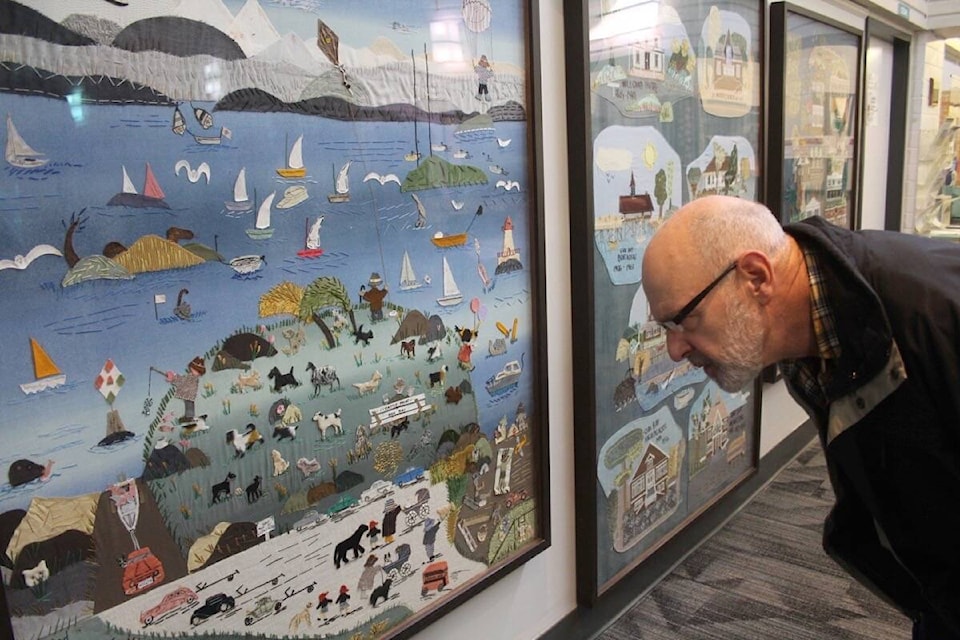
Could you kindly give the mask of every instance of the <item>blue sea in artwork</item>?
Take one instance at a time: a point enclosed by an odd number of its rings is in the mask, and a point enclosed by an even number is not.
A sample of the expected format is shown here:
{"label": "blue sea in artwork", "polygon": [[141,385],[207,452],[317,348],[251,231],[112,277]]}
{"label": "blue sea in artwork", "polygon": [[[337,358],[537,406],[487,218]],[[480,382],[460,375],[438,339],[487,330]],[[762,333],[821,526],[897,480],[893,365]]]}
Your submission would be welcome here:
{"label": "blue sea in artwork", "polygon": [[[226,263],[208,262],[194,268],[136,275],[133,280],[99,280],[61,287],[68,266],[62,257],[43,255],[24,269],[0,269],[0,331],[6,340],[0,376],[0,431],[4,436],[0,473],[18,458],[56,461],[50,480],[14,488],[0,480],[0,511],[27,506],[30,498],[100,491],[120,474],[137,477],[143,469],[143,435],[152,417],[142,414],[146,398],[160,398],[170,386],[149,367],[183,372],[189,360],[238,330],[277,320],[258,318],[257,299],[278,283],[289,280],[303,287],[324,274],[339,278],[356,301],[373,271],[382,275],[392,304],[441,316],[448,327],[481,325],[473,375],[482,430],[490,434],[503,414],[512,416],[519,400],[532,410],[534,376],[527,372],[508,398],[485,395],[482,382],[523,353],[532,373],[531,297],[528,152],[525,122],[496,123],[495,135],[483,140],[458,140],[453,125],[431,125],[410,123],[345,122],[310,116],[213,111],[213,104],[192,104],[212,112],[215,126],[203,132],[187,103],[181,106],[189,131],[181,137],[171,131],[172,106],[95,106],[5,94],[0,97],[0,112],[10,114],[25,142],[49,158],[47,165],[36,169],[0,168],[0,260],[22,255],[40,243],[62,248],[72,214],[87,218],[72,240],[80,257],[100,254],[109,241],[129,246],[146,234],[164,236],[170,226],[192,230],[194,242],[216,249],[226,261],[239,256],[264,256],[264,268],[242,277]],[[416,202],[395,183],[363,182],[368,171],[405,177],[417,164],[403,159],[416,145],[425,158],[432,144],[446,143],[448,150],[437,153],[453,163],[480,167],[490,180],[486,185],[416,192],[428,213],[425,228],[417,228]],[[137,437],[105,451],[95,446],[104,435],[105,413],[111,408],[94,387],[94,380],[109,357],[123,373],[126,381],[113,406]],[[251,199],[275,194],[271,240],[251,240],[244,231],[253,226],[255,211],[239,214],[226,211],[236,176],[244,166]],[[36,338],[68,378],[64,386],[26,396],[18,386],[34,378],[28,339]],[[141,193],[149,163],[170,209],[106,206],[121,189],[123,168]],[[493,276],[507,216],[512,218],[514,242],[524,270],[495,276],[495,287],[486,293],[478,273],[478,258]],[[522,330],[507,356],[486,358],[487,339],[497,338],[496,320],[508,325],[517,316]],[[275,170],[285,164],[287,150],[301,134],[307,176],[299,180],[282,179]],[[439,307],[444,255],[465,300],[453,308]],[[295,253],[304,246],[306,227],[320,214],[322,257],[304,260]],[[406,250],[419,279],[429,275],[430,285],[410,291],[399,291],[400,266]],[[350,159],[350,202],[329,204],[336,172]],[[470,239],[465,246],[440,250],[429,241],[436,232],[459,233],[470,227]],[[286,188],[305,185],[310,198],[292,208],[276,209]],[[185,170],[176,175],[173,167],[183,159],[195,171],[203,161],[210,166],[210,178],[191,183]],[[180,289],[188,287],[193,318],[183,321],[172,316]],[[218,145],[198,145],[189,133],[209,135],[225,126],[231,135]],[[520,191],[496,187],[500,178],[518,181]],[[458,148],[470,153],[466,160],[452,157]],[[366,310],[358,311],[358,324],[369,320]],[[501,148],[496,138],[512,141]]]}

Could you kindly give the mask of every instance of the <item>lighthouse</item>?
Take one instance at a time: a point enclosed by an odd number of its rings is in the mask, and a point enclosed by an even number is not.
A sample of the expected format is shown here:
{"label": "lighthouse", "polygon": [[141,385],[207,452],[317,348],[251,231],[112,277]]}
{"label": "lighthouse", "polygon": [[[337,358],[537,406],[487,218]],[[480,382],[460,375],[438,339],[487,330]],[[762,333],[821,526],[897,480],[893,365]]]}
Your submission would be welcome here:
{"label": "lighthouse", "polygon": [[513,238],[513,227],[511,218],[508,215],[502,228],[503,234],[503,242],[502,249],[498,254],[498,263],[495,272],[497,275],[523,269],[523,265],[520,261],[520,252],[515,248]]}

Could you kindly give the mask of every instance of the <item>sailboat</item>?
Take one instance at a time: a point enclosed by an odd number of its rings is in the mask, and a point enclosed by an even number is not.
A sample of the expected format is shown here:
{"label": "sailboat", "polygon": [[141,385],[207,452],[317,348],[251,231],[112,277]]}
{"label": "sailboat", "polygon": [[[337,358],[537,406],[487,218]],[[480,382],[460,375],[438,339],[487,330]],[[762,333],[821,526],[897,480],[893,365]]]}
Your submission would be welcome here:
{"label": "sailboat", "polygon": [[122,164],[122,191],[114,195],[106,205],[110,206],[123,206],[141,208],[153,207],[167,209],[171,208],[164,200],[165,195],[156,179],[149,163],[146,164],[143,194],[137,192]]}
{"label": "sailboat", "polygon": [[328,201],[332,203],[339,203],[350,201],[349,190],[349,182],[348,171],[353,161],[348,160],[343,166],[335,178],[335,192],[328,195]]}
{"label": "sailboat", "polygon": [[418,280],[414,271],[412,265],[408,252],[404,251],[402,262],[400,278],[400,290],[412,290],[422,287],[424,283]]}
{"label": "sailboat", "polygon": [[186,130],[186,125],[181,111],[180,111],[178,106],[176,106],[172,120],[172,131],[176,134],[182,136]]}
{"label": "sailboat", "polygon": [[225,206],[229,211],[240,212],[250,211],[253,207],[253,203],[250,200],[247,191],[245,175],[245,167],[242,167],[235,181],[233,192],[233,200],[224,201]]}
{"label": "sailboat", "polygon": [[483,286],[484,293],[486,293],[493,288],[493,281],[489,276],[486,268],[482,263],[480,259],[480,246],[479,241],[476,237],[474,240],[474,245],[477,257],[477,270]]}
{"label": "sailboat", "polygon": [[425,208],[423,204],[419,198],[416,194],[412,193],[411,196],[415,202],[417,209],[418,213],[418,217],[414,227],[418,229],[426,227],[427,216]]}
{"label": "sailboat", "polygon": [[194,107],[194,114],[201,127],[206,130],[213,126],[213,118],[211,114],[205,110],[201,108]]}
{"label": "sailboat", "polygon": [[21,389],[26,395],[49,389],[56,388],[66,383],[66,377],[38,342],[31,337],[30,342],[34,371],[34,381],[21,384]]}
{"label": "sailboat", "polygon": [[411,59],[413,71],[413,98],[412,105],[414,128],[414,149],[404,155],[404,161],[418,162],[421,156],[419,151],[418,136],[418,120],[416,112],[416,69],[413,49],[411,51]]}
{"label": "sailboat", "polygon": [[219,133],[216,135],[206,135],[204,136],[191,133],[191,134],[197,143],[203,145],[220,145],[224,137],[230,139],[232,135],[232,131],[224,127],[220,127]]}
{"label": "sailboat", "polygon": [[19,134],[14,125],[9,113],[6,120],[7,127],[7,139],[5,149],[5,159],[10,165],[21,168],[33,168],[45,165],[49,160],[45,158],[43,153],[38,152],[29,146]]}
{"label": "sailboat", "polygon": [[246,234],[252,239],[258,240],[271,238],[275,230],[271,226],[271,208],[276,192],[272,192],[260,205],[257,211],[255,223],[254,227],[246,230]]}
{"label": "sailboat", "polygon": [[285,178],[302,178],[306,176],[306,171],[303,163],[302,150],[303,135],[301,134],[294,143],[290,149],[287,158],[285,167],[276,169],[277,174]]}
{"label": "sailboat", "polygon": [[436,300],[440,306],[454,306],[463,302],[463,296],[456,283],[445,255],[443,258],[443,295]]}
{"label": "sailboat", "polygon": [[306,221],[305,244],[304,249],[297,251],[297,255],[301,257],[308,258],[318,257],[323,254],[323,250],[320,246],[320,239],[319,235],[321,225],[325,217],[321,215],[316,218],[315,222],[311,226],[308,217]]}
{"label": "sailboat", "polygon": [[434,245],[441,248],[446,248],[458,246],[463,246],[467,240],[467,233],[475,220],[482,214],[483,206],[479,205],[477,210],[464,232],[450,235],[444,235],[441,231],[437,231],[431,239]]}

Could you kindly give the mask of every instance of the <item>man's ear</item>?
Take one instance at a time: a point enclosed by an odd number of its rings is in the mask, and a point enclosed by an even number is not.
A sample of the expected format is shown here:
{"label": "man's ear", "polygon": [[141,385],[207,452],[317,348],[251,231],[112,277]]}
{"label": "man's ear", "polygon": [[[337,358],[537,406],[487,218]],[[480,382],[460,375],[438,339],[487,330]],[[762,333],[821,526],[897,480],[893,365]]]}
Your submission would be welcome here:
{"label": "man's ear", "polygon": [[774,273],[773,266],[768,256],[762,252],[753,250],[745,253],[737,260],[737,271],[742,280],[747,283],[750,293],[762,304],[766,304],[772,295],[774,282]]}

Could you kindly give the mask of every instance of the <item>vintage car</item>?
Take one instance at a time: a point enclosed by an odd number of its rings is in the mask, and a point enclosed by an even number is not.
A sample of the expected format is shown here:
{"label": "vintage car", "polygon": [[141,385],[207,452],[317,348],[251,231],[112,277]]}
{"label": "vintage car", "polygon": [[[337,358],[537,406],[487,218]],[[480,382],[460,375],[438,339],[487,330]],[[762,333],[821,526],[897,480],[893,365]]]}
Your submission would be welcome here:
{"label": "vintage car", "polygon": [[432,590],[441,591],[449,584],[449,573],[447,561],[438,561],[428,565],[423,569],[422,576],[422,581],[421,596],[426,596],[428,592]]}
{"label": "vintage car", "polygon": [[403,472],[399,474],[394,478],[394,482],[397,486],[402,487],[416,483],[424,479],[425,475],[425,470],[421,467],[410,467]]}
{"label": "vintage car", "polygon": [[130,596],[139,594],[152,588],[163,582],[165,578],[164,568],[159,559],[150,551],[149,547],[142,547],[129,553],[126,558],[120,560],[120,564],[123,569],[121,583],[125,595]]}
{"label": "vintage car", "polygon": [[333,517],[349,509],[358,504],[358,498],[345,494],[338,498],[338,500],[326,510],[326,515]]}
{"label": "vintage car", "polygon": [[394,492],[395,486],[391,481],[377,479],[368,488],[361,493],[360,500],[363,504],[368,504],[374,501],[385,497]]}
{"label": "vintage car", "polygon": [[506,499],[506,507],[511,508],[516,505],[528,499],[528,493],[526,489],[520,489],[520,490],[511,492]]}
{"label": "vintage car", "polygon": [[186,607],[195,605],[198,601],[198,596],[192,589],[185,587],[180,587],[163,596],[159,604],[140,613],[140,622],[143,626],[147,626],[160,619],[164,615]]}
{"label": "vintage car", "polygon": [[235,602],[234,598],[223,593],[218,593],[208,598],[203,605],[198,608],[191,613],[190,623],[195,626],[219,612],[225,612],[235,608]]}
{"label": "vintage car", "polygon": [[320,525],[329,520],[328,516],[315,510],[309,510],[292,526],[296,531],[300,531]]}
{"label": "vintage car", "polygon": [[248,626],[252,625],[258,621],[271,615],[280,612],[284,607],[281,601],[273,599],[269,595],[258,598],[253,608],[245,613],[244,624]]}

